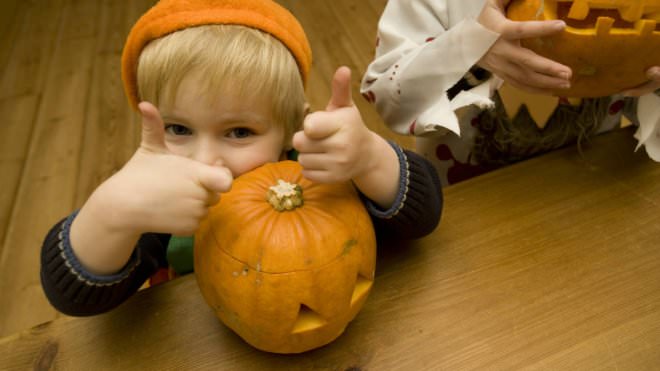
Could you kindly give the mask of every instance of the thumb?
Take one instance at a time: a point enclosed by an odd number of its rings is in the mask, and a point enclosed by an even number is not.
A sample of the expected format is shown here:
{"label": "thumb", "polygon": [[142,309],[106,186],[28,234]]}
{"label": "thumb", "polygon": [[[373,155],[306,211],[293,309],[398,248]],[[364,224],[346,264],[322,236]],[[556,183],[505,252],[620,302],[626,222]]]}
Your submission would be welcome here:
{"label": "thumb", "polygon": [[351,87],[351,71],[346,65],[338,68],[334,75],[332,82],[332,95],[325,111],[332,111],[344,107],[353,106]]}
{"label": "thumb", "polygon": [[157,108],[151,103],[144,101],[138,105],[142,118],[142,132],[141,147],[152,152],[162,153],[164,152],[168,152],[165,144],[164,123]]}
{"label": "thumb", "polygon": [[213,165],[207,165],[199,163],[198,181],[203,187],[209,191],[217,193],[227,192],[231,187],[233,180],[232,172],[220,162],[217,162]]}

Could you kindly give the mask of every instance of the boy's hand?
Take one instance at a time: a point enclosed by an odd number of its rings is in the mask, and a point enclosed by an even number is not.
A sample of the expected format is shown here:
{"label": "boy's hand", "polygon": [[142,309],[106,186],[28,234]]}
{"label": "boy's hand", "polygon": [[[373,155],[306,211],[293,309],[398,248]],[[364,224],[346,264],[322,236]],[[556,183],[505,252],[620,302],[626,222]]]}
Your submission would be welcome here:
{"label": "boy's hand", "polygon": [[212,166],[170,153],[166,146],[164,125],[157,108],[143,101],[139,106],[142,114],[142,141],[140,147],[124,167],[98,187],[81,209],[71,225],[70,236],[71,246],[80,263],[90,272],[101,275],[117,273],[127,263],[141,234],[148,232],[170,233],[177,235],[192,235],[197,229],[200,221],[207,213],[208,207],[218,202],[220,193],[229,190],[233,179],[230,171],[219,163]]}
{"label": "boy's hand", "polygon": [[352,99],[351,88],[351,70],[346,67],[340,67],[335,73],[332,83],[332,95],[329,102],[324,111],[317,111],[306,116],[303,125],[303,130],[296,133],[293,138],[293,146],[299,153],[298,161],[303,168],[303,175],[312,181],[325,182],[334,182],[350,180],[367,171],[370,165],[367,154],[376,134],[370,131],[364,124],[360,114]]}
{"label": "boy's hand", "polygon": [[483,26],[500,34],[500,38],[496,41],[488,52],[476,64],[490,71],[514,87],[534,93],[549,94],[550,89],[565,89],[570,88],[571,68],[541,56],[520,45],[520,39],[545,36],[560,32],[564,29],[565,25],[564,21],[530,21],[520,22],[507,19],[505,13],[505,8],[510,0],[487,0],[478,19]]}
{"label": "boy's hand", "polygon": [[638,86],[627,90],[621,93],[627,96],[632,96],[636,97],[651,93],[659,89],[660,89],[660,66],[655,66],[648,69],[646,73],[648,81]]}
{"label": "boy's hand", "polygon": [[140,233],[149,232],[171,233],[177,235],[189,235],[195,232],[202,218],[206,216],[208,208],[219,201],[219,193],[229,191],[233,179],[231,172],[220,163],[209,165],[170,153],[165,143],[164,123],[156,107],[149,103],[143,101],[139,106],[142,116],[142,140],[139,148],[130,160],[118,173],[103,184],[105,196],[112,200],[125,220],[121,222]]}
{"label": "boy's hand", "polygon": [[298,161],[303,166],[303,176],[313,181],[322,182],[334,182],[352,180],[356,187],[368,198],[384,208],[389,208],[396,198],[399,184],[399,165],[397,153],[385,140],[367,128],[363,122],[360,114],[352,99],[351,88],[351,71],[346,67],[340,67],[335,73],[332,83],[332,96],[325,110],[309,114],[304,121],[303,130],[296,133],[293,138],[293,146],[299,153]]}

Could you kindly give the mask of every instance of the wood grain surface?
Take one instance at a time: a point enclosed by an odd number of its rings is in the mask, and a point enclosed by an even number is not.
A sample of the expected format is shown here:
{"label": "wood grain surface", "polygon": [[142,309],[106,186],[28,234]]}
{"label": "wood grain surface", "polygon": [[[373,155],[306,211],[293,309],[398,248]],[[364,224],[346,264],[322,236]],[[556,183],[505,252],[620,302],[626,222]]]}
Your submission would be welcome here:
{"label": "wood grain surface", "polygon": [[203,301],[193,274],[141,292],[111,313],[90,318],[61,318],[0,340],[0,357],[8,368],[140,370],[216,369],[234,370],[657,370],[660,363],[660,180],[660,167],[643,153],[635,153],[631,128],[598,137],[580,154],[575,148],[568,148],[460,183],[445,189],[445,213],[438,229],[428,237],[407,244],[391,241],[379,246],[376,281],[365,306],[339,339],[322,348],[299,355],[277,355],[256,351],[222,325]]}

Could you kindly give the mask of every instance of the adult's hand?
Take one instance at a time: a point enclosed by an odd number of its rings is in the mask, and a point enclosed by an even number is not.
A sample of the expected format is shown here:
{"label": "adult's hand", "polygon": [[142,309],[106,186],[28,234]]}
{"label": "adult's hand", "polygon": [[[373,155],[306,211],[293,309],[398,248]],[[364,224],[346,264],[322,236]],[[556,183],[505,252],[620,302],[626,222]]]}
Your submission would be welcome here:
{"label": "adult's hand", "polygon": [[648,81],[636,87],[627,90],[621,93],[628,96],[639,96],[654,92],[660,88],[660,66],[653,66],[647,70],[646,74]]}
{"label": "adult's hand", "polygon": [[520,89],[535,93],[550,94],[550,90],[570,88],[571,68],[541,56],[526,48],[522,47],[520,43],[520,39],[548,36],[562,31],[565,27],[565,23],[561,20],[543,21],[513,21],[505,17],[505,9],[510,0],[487,0],[477,20],[485,27],[500,34],[499,38],[477,64],[481,67],[490,71],[511,85]]}

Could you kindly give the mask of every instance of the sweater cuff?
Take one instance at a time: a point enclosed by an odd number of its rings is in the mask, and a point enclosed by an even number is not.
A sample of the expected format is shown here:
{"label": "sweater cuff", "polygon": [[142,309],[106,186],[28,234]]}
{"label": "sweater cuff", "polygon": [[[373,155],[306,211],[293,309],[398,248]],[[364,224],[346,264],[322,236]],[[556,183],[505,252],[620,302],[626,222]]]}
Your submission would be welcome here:
{"label": "sweater cuff", "polygon": [[407,157],[404,151],[396,144],[390,141],[387,141],[395,151],[397,155],[400,167],[399,180],[399,186],[397,195],[390,209],[384,210],[370,200],[365,198],[365,204],[369,213],[376,218],[389,219],[397,215],[405,204],[409,187],[409,165]]}
{"label": "sweater cuff", "polygon": [[110,275],[97,275],[90,272],[84,268],[72,250],[70,239],[70,228],[73,221],[77,215],[79,210],[73,213],[62,223],[61,228],[58,234],[58,241],[57,246],[59,253],[70,273],[76,276],[78,280],[90,286],[109,286],[114,285],[126,279],[140,262],[139,255],[134,250],[129,260],[122,270],[117,273]]}

